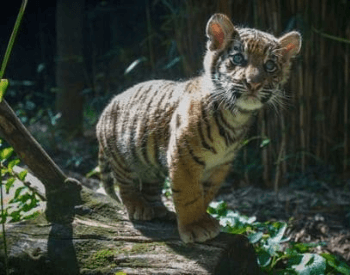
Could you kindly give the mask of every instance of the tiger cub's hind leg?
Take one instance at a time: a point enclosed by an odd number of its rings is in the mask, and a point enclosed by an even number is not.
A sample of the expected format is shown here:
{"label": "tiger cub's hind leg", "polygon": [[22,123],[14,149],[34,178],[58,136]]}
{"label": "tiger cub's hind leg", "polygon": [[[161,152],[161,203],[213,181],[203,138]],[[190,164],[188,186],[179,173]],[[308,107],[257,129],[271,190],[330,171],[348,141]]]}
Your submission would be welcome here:
{"label": "tiger cub's hind leg", "polygon": [[100,147],[98,158],[99,169],[100,169],[101,180],[106,193],[112,198],[118,202],[120,203],[122,202],[120,198],[115,191],[116,177],[115,179],[114,173],[111,167],[111,165],[108,159],[105,155],[102,149]]}
{"label": "tiger cub's hind leg", "polygon": [[164,204],[162,200],[162,192],[164,184],[164,181],[160,181],[155,183],[147,183],[142,185],[142,194],[143,196],[146,200],[153,208],[154,214],[154,218],[158,218],[171,220],[175,220],[176,216],[174,212],[168,210],[166,206]]}
{"label": "tiger cub's hind leg", "polygon": [[[123,202],[127,210],[130,219],[141,220],[149,220],[153,218],[154,214],[152,208],[149,204],[143,197],[139,189],[132,178],[130,171],[124,171],[122,167],[115,164],[115,166],[112,165],[114,159],[109,159],[100,148],[99,155],[99,164],[103,186],[106,192],[110,197],[114,199],[120,203]],[[115,185],[119,185],[121,200],[115,191]]]}
{"label": "tiger cub's hind leg", "polygon": [[120,194],[124,204],[126,206],[130,219],[137,220],[149,220],[157,218],[170,219],[175,218],[175,214],[171,212],[166,208],[161,199],[162,189],[163,183],[152,183],[136,182],[131,185],[120,184]]}

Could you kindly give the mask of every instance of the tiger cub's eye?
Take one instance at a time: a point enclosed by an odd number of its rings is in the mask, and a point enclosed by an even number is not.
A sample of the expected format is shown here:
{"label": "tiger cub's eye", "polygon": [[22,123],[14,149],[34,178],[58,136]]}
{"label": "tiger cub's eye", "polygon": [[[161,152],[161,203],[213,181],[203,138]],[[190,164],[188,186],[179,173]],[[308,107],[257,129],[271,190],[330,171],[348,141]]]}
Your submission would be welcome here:
{"label": "tiger cub's eye", "polygon": [[277,70],[277,66],[275,62],[271,60],[268,60],[265,64],[265,70],[270,73],[272,73],[276,71]]}
{"label": "tiger cub's eye", "polygon": [[245,62],[244,57],[241,53],[236,53],[238,54],[234,54],[231,58],[232,61],[234,65],[244,65]]}

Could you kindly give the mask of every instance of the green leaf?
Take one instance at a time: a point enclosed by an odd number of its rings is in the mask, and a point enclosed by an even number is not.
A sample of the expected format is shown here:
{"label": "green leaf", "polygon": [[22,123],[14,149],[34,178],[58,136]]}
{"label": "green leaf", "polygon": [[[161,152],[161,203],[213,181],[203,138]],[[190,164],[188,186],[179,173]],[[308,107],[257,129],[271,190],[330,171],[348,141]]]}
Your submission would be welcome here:
{"label": "green leaf", "polygon": [[260,147],[260,148],[264,147],[270,143],[270,139],[265,139],[261,142]]}
{"label": "green leaf", "polygon": [[6,160],[12,155],[13,151],[14,151],[12,147],[7,147],[9,148],[5,148],[0,151],[0,159],[2,160]]}
{"label": "green leaf", "polygon": [[89,178],[95,175],[99,175],[100,173],[100,168],[101,167],[97,166],[95,168],[86,174],[86,177]]}
{"label": "green leaf", "polygon": [[22,190],[26,188],[24,186],[20,186],[22,187],[17,188],[15,192],[14,197],[10,202],[18,202],[18,199]]}
{"label": "green leaf", "polygon": [[130,73],[130,72],[136,68],[136,66],[143,62],[147,61],[147,58],[146,57],[142,57],[138,59],[131,63],[126,69],[124,73],[124,75],[126,75]]}
{"label": "green leaf", "polygon": [[13,167],[19,164],[20,162],[20,160],[19,159],[15,159],[11,161],[8,163],[8,168],[11,173],[13,172]]}
{"label": "green leaf", "polygon": [[13,185],[15,181],[15,178],[14,177],[10,177],[7,181],[5,186],[6,190],[7,195],[8,194],[10,189]]}
{"label": "green leaf", "polygon": [[260,241],[263,236],[263,232],[259,231],[257,232],[252,234],[248,236],[249,241],[253,244],[258,242],[259,241]]}
{"label": "green leaf", "polygon": [[321,256],[317,254],[306,253],[304,254],[300,254],[296,256],[295,256],[290,259],[291,267],[293,269],[300,275],[306,275],[325,274],[326,266],[326,260]]}
{"label": "green leaf", "polygon": [[4,168],[3,166],[0,170],[1,175],[4,176],[9,173],[9,172],[8,168],[4,166]]}
{"label": "green leaf", "polygon": [[22,181],[24,181],[28,173],[28,171],[26,170],[21,171],[18,175],[19,179]]}
{"label": "green leaf", "polygon": [[271,256],[268,252],[262,249],[263,250],[258,251],[257,253],[259,265],[262,267],[268,266],[271,262],[272,257]]}
{"label": "green leaf", "polygon": [[250,141],[249,139],[245,139],[247,140],[243,140],[242,143],[243,146],[247,145]]}
{"label": "green leaf", "polygon": [[264,245],[264,249],[268,251],[270,255],[276,255],[276,252],[281,250],[281,246],[280,244],[288,240],[287,238],[283,238],[285,231],[287,227],[287,224],[285,223],[276,222],[275,224],[274,222],[270,228],[271,232],[270,231],[271,236],[267,239],[265,244]]}
{"label": "green leaf", "polygon": [[211,214],[216,214],[220,216],[226,216],[227,212],[227,206],[226,202],[222,201],[218,201],[220,202],[211,202],[208,208],[208,213]]}
{"label": "green leaf", "polygon": [[0,101],[1,103],[5,95],[8,85],[8,83],[9,83],[7,79],[0,79]]}
{"label": "green leaf", "polygon": [[20,221],[22,216],[20,212],[22,211],[18,210],[16,211],[14,211],[9,214],[9,215],[11,218],[11,220],[9,221],[14,222]]}
{"label": "green leaf", "polygon": [[345,262],[341,261],[334,255],[324,253],[320,255],[327,260],[327,264],[332,267],[337,271],[341,273],[342,274],[346,274],[346,275],[350,274],[350,268]]}

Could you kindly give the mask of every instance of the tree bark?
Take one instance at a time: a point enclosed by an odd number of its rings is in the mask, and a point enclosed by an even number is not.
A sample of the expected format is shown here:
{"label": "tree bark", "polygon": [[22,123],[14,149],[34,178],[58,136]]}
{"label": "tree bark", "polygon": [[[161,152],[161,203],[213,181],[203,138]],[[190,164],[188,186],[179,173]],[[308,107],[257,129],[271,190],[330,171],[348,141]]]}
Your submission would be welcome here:
{"label": "tree bark", "polygon": [[83,51],[83,30],[84,8],[84,0],[57,0],[56,19],[57,47],[56,81],[57,87],[56,105],[57,111],[62,114],[59,123],[60,127],[67,131],[69,136],[73,136],[82,134],[83,118],[83,98],[82,93],[85,83],[84,74]]}
{"label": "tree bark", "polygon": [[[253,247],[245,236],[222,233],[216,238],[205,243],[187,245],[182,242],[178,235],[176,224],[163,221],[141,222],[131,222],[127,219],[123,206],[102,195],[97,194],[86,188],[82,189],[78,181],[66,177],[21,123],[4,100],[0,105],[0,133],[13,147],[19,156],[42,182],[45,186],[47,199],[46,220],[44,215],[34,220],[6,225],[7,230],[6,234],[11,274],[57,274],[61,275],[82,274],[113,274],[122,271],[129,275],[134,274],[248,274],[256,275],[260,273]],[[4,244],[1,237],[0,246],[0,275],[5,274],[4,265]]]}

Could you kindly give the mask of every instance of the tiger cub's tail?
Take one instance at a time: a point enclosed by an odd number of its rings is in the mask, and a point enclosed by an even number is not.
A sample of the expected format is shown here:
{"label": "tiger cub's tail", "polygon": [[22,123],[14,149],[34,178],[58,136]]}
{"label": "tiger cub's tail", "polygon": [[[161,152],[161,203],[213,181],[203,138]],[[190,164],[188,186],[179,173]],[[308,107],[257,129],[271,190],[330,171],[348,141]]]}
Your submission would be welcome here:
{"label": "tiger cub's tail", "polygon": [[98,161],[101,175],[101,180],[104,188],[106,192],[109,196],[115,200],[120,203],[122,203],[122,202],[115,190],[115,179],[114,179],[112,170],[108,159],[101,148],[100,148],[98,157]]}

